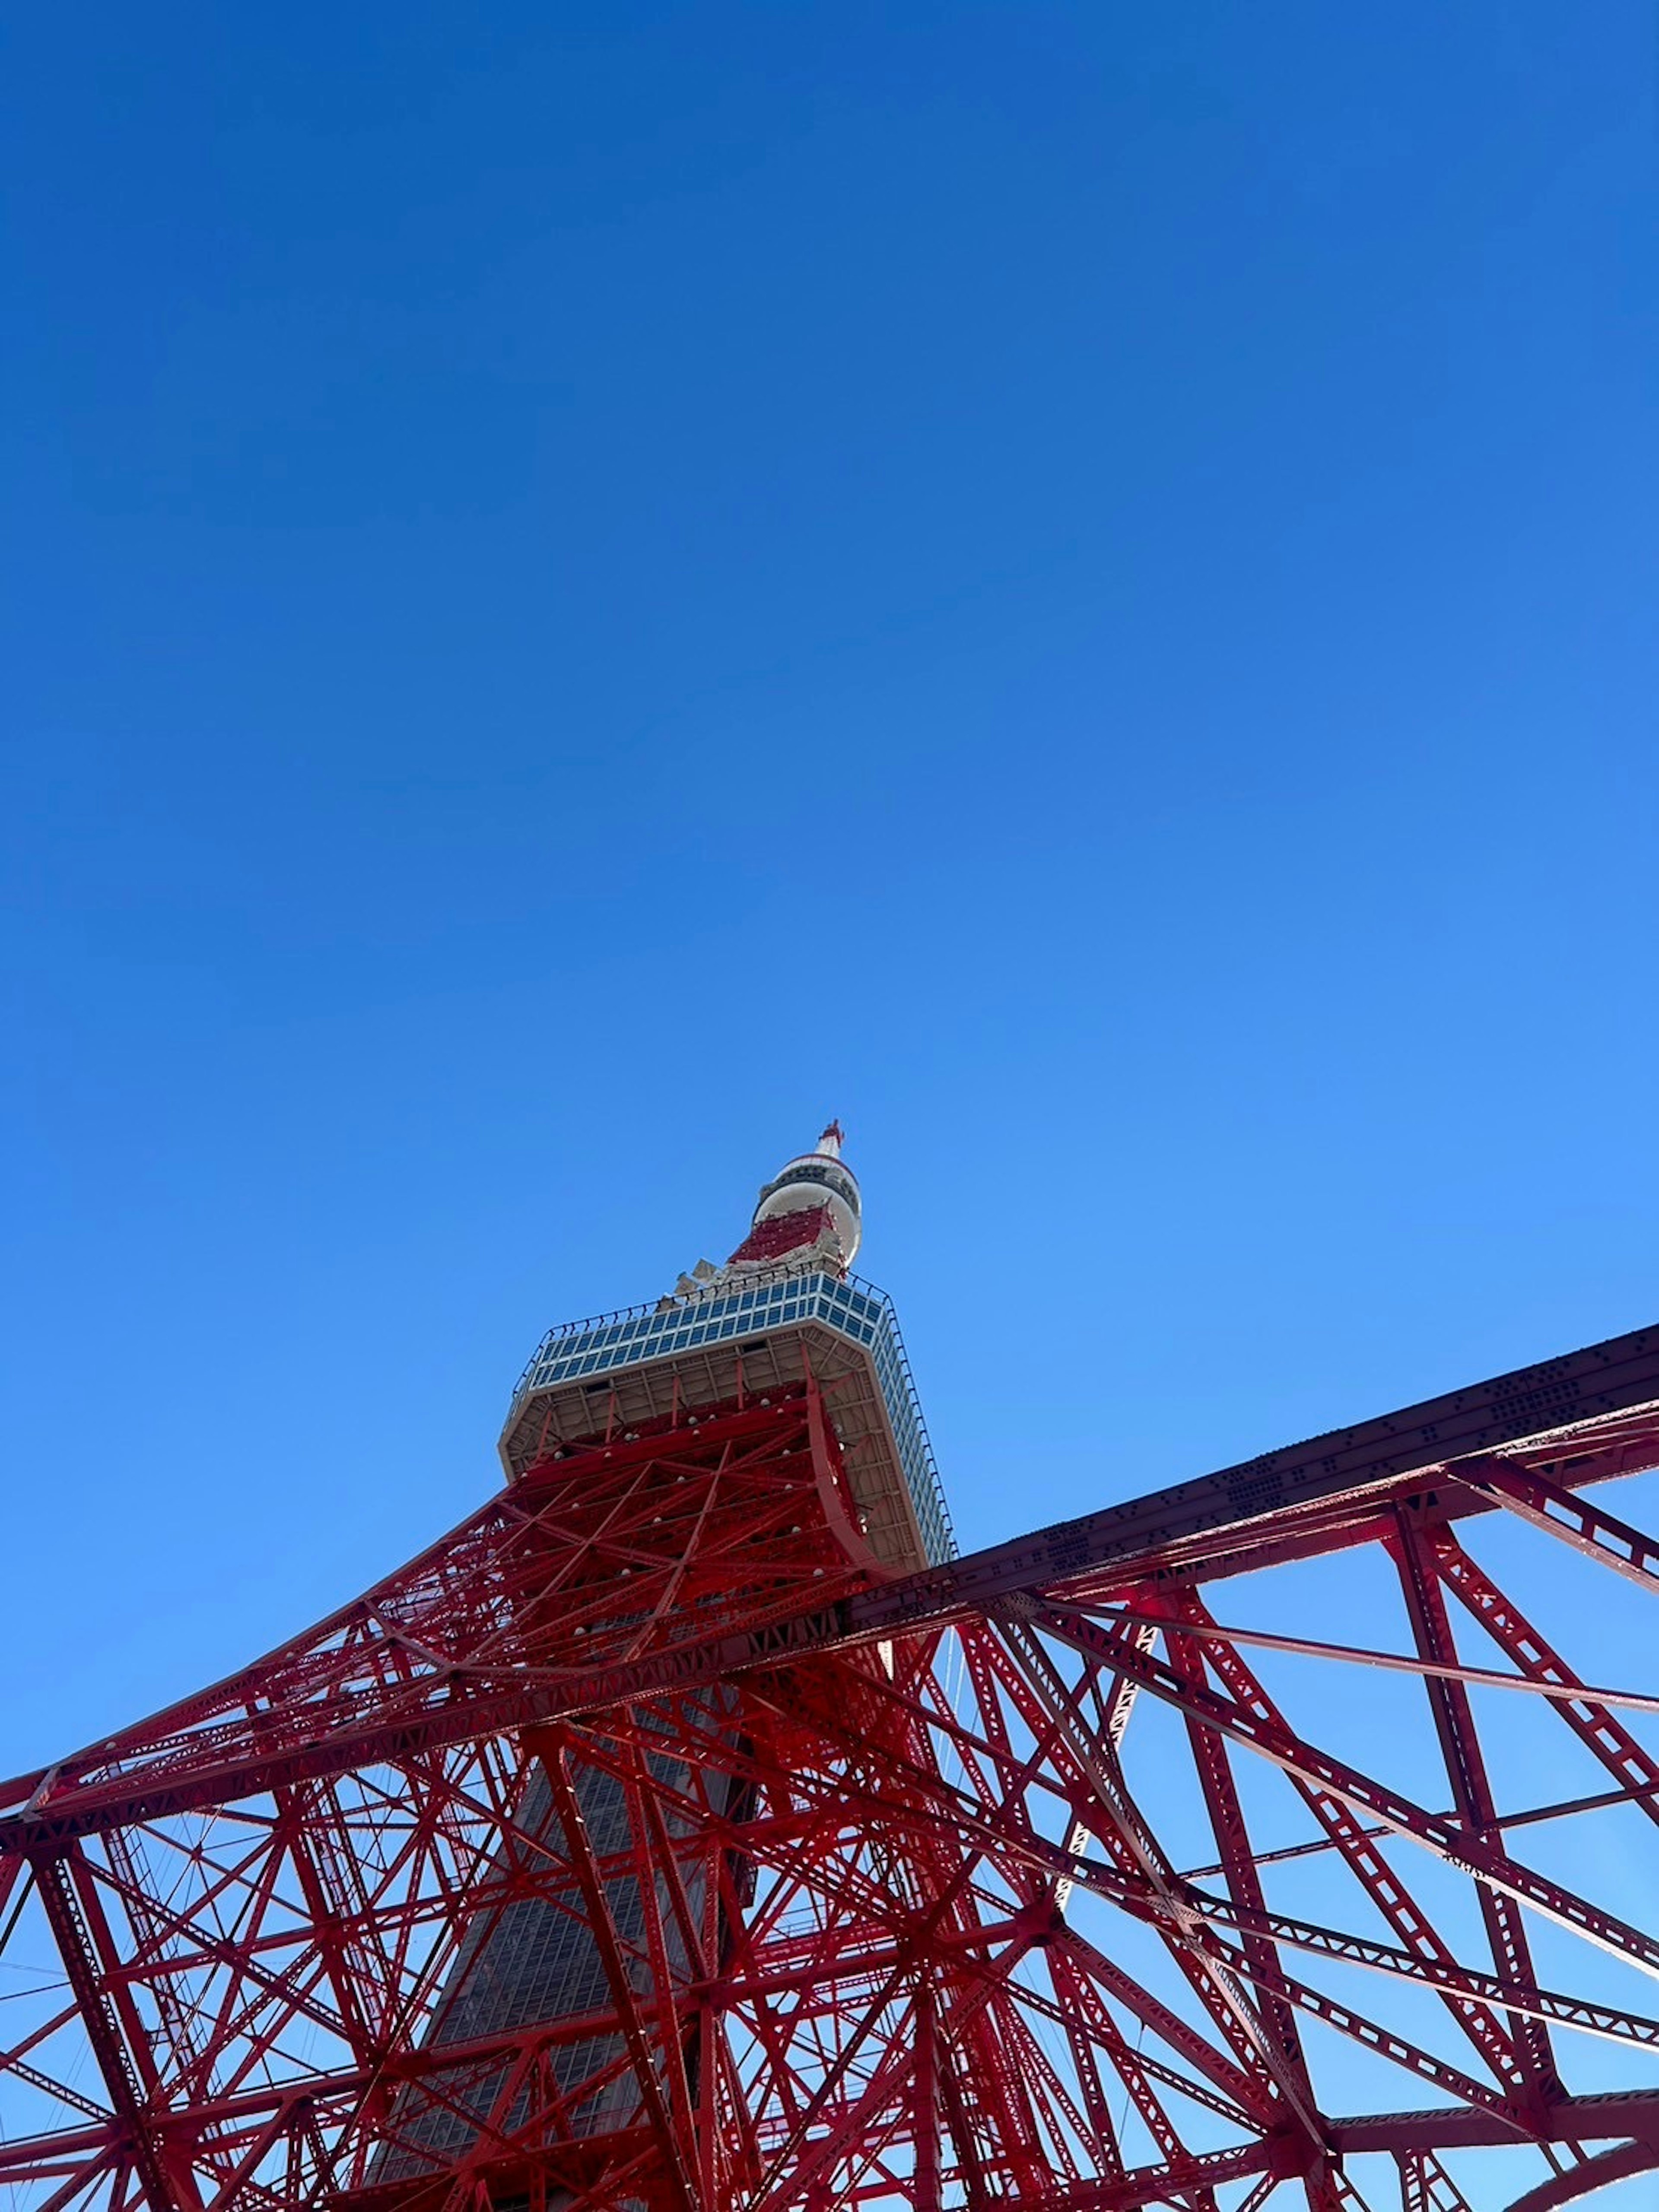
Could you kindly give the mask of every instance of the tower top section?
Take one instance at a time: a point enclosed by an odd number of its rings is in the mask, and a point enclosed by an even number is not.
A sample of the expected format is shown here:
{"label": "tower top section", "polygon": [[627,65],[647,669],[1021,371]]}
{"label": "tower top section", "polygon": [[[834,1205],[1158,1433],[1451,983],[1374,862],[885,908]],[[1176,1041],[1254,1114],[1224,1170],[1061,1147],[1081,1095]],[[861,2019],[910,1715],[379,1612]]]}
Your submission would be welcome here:
{"label": "tower top section", "polygon": [[514,1479],[548,1458],[631,1439],[647,1425],[698,1422],[714,1408],[740,1407],[804,1385],[822,1391],[865,1539],[882,1567],[900,1574],[950,1557],[955,1544],[892,1307],[882,1292],[850,1274],[862,1227],[860,1186],[839,1155],[844,1133],[832,1121],[813,1150],[792,1158],[760,1191],[745,1240],[722,1268],[704,1259],[656,1302],[567,1324],[550,1331],[520,1378],[501,1440],[502,1462]]}
{"label": "tower top section", "polygon": [[812,1151],[793,1157],[760,1191],[746,1239],[730,1257],[729,1268],[774,1267],[811,1258],[822,1269],[844,1274],[850,1267],[861,1242],[861,1197],[858,1181],[840,1157],[844,1134],[837,1121],[830,1121]]}

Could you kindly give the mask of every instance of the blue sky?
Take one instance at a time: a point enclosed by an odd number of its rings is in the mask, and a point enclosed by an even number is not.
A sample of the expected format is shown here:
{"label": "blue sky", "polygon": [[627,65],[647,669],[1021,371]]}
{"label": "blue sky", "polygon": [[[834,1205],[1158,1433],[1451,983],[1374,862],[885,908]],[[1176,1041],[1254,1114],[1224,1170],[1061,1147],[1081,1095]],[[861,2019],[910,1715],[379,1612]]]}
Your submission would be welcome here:
{"label": "blue sky", "polygon": [[549,1322],[647,1296],[738,1240],[756,1184],[837,1112],[866,1190],[866,1272],[896,1293],[963,1541],[976,1544],[1659,1315],[1654,1149],[1656,311],[1653,25],[1636,0],[1428,6],[705,5],[34,9],[8,29],[3,440],[12,524],[4,602],[9,1213],[8,1607],[40,1686],[0,1713],[0,1766],[40,1761],[223,1670],[349,1595],[485,1494],[507,1390]]}

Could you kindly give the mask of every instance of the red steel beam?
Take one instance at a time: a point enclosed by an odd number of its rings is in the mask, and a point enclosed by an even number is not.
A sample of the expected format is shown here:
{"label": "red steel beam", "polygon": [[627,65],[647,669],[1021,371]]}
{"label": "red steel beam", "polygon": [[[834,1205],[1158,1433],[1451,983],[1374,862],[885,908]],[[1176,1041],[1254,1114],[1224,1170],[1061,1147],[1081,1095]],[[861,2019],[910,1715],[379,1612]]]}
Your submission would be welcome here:
{"label": "red steel beam", "polygon": [[[1332,2118],[1328,2129],[1333,2145],[1340,2154],[1484,2148],[1513,2145],[1514,2130],[1497,2115],[1478,2108],[1441,2108],[1421,2111]],[[1659,2089],[1565,2098],[1551,2103],[1529,2125],[1529,2139],[1571,2143],[1632,2136],[1659,2148]]]}
{"label": "red steel beam", "polygon": [[[1074,1581],[1106,1565],[1133,1562],[1194,1537],[1213,1541],[1218,1531],[1406,1480],[1413,1486],[1454,1471],[1458,1460],[1508,1458],[1524,1444],[1526,1463],[1553,1468],[1555,1484],[1566,1489],[1659,1464],[1659,1328],[1654,1326],[1532,1367],[1042,1529],[866,1595],[854,1602],[861,1624],[897,1626],[915,1618],[941,1618],[966,1605],[977,1609],[1008,1592]],[[1458,1500],[1457,1514],[1491,1509],[1495,1497]]]}
{"label": "red steel beam", "polygon": [[[235,1740],[221,1736],[121,1776],[76,1780],[74,1769],[95,1765],[103,1747],[1,1788],[0,1854],[53,1852],[82,1833],[215,1805],[548,1720],[569,1718],[795,1656],[967,1618],[1006,1594],[1083,1583],[1108,1567],[1142,1576],[1193,1546],[1213,1555],[1234,1533],[1294,1524],[1298,1512],[1351,1498],[1359,1516],[1428,1484],[1447,1484],[1442,1518],[1522,1505],[1521,1487],[1537,1517],[1565,1534],[1550,1503],[1581,1486],[1659,1464],[1659,1327],[1632,1334],[1064,1523],[790,1618],[595,1669],[523,1670],[506,1686],[486,1665],[434,1667],[313,1741],[270,1744],[250,1723]],[[304,1658],[306,1639],[128,1734],[183,1730],[232,1689],[255,1698],[274,1663]],[[377,1597],[454,1555],[457,1537],[518,1506],[502,1497],[378,1589]],[[1584,1515],[1577,1540],[1636,1547],[1644,1559],[1656,1549],[1604,1516]],[[361,1601],[312,1633],[312,1640],[363,1618]],[[1470,1485],[1462,1486],[1458,1462],[1469,1461]]]}

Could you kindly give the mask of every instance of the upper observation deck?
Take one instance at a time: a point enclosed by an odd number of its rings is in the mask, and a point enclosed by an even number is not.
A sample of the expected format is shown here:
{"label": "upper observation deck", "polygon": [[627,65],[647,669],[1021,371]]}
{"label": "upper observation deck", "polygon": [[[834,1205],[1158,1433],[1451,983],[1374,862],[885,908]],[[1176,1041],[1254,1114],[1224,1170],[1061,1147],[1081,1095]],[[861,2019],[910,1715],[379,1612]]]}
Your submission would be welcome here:
{"label": "upper observation deck", "polygon": [[520,1380],[501,1441],[501,1459],[513,1478],[558,1446],[604,1431],[711,1406],[812,1376],[822,1387],[866,1540],[882,1565],[899,1574],[948,1559],[955,1548],[939,1480],[893,1310],[885,1294],[866,1282],[795,1260],[794,1264],[732,1266],[666,1299],[564,1325],[550,1331]]}

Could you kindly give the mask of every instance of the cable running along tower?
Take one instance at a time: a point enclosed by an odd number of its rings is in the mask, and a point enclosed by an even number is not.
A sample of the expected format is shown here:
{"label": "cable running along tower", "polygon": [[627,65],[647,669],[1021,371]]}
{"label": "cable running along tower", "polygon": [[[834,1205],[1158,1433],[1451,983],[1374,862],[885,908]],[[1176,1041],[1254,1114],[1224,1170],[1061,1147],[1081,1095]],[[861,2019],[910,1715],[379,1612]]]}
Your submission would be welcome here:
{"label": "cable running along tower", "polygon": [[[1645,1470],[1659,1466],[1659,1329],[1639,1333],[957,1557],[890,1303],[854,1275],[861,1203],[835,1126],[763,1190],[748,1236],[721,1268],[701,1262],[655,1303],[553,1331],[520,1382],[501,1442],[505,1485],[446,1537],[321,1625],[204,1692],[0,1791],[0,2205],[35,2212],[832,2212],[890,2206],[912,2212],[1546,2212],[1659,2166],[1659,1744],[1651,1659],[1659,1545],[1641,1533]],[[1041,1463],[1009,1465],[1011,1518],[1042,1500]],[[996,1358],[995,1296],[977,1323]]]}

